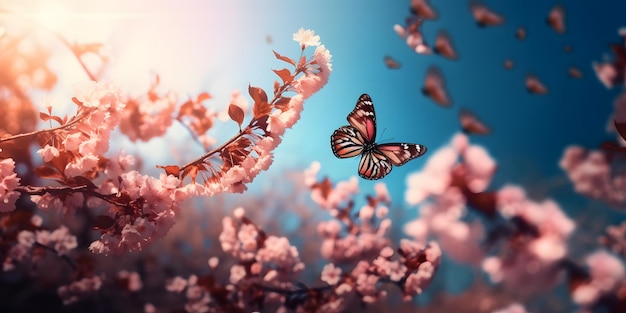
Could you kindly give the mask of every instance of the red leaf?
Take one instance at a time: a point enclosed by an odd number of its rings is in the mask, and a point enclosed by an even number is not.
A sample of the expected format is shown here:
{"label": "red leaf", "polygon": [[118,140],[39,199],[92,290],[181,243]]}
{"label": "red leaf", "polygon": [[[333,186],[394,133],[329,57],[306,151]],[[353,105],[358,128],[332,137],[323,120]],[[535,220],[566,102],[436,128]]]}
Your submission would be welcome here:
{"label": "red leaf", "polygon": [[272,50],[276,58],[280,60],[284,61],[293,65],[294,67],[295,65],[295,61],[288,57],[280,55],[280,54],[273,50]]}
{"label": "red leaf", "polygon": [[236,122],[237,122],[240,128],[242,124],[244,117],[244,113],[242,109],[238,106],[234,104],[230,104],[228,109],[228,113],[231,119]]}
{"label": "red leaf", "polygon": [[211,95],[205,92],[203,92],[197,96],[197,98],[196,102],[199,103],[205,100],[211,99],[212,98]]}
{"label": "red leaf", "polygon": [[288,69],[284,68],[285,69],[277,70],[273,70],[282,80],[285,85],[293,80],[293,77]]}
{"label": "red leaf", "polygon": [[278,99],[274,105],[276,108],[281,110],[284,111],[289,107],[289,105],[291,98],[289,97],[282,97]]}
{"label": "red leaf", "polygon": [[180,172],[180,168],[179,167],[175,165],[171,165],[165,166],[158,165],[155,167],[162,169],[164,169],[167,175],[172,175],[176,177],[179,177]]}
{"label": "red leaf", "polygon": [[253,118],[257,119],[258,118],[263,116],[268,115],[271,113],[271,106],[266,102],[255,102],[254,106],[253,107]]}
{"label": "red leaf", "polygon": [[39,116],[41,120],[45,122],[49,120],[50,120],[51,116],[48,114],[44,112],[39,112]]}
{"label": "red leaf", "polygon": [[55,169],[46,165],[42,165],[42,166],[35,168],[34,171],[37,176],[41,178],[59,179],[62,178],[62,175],[58,173]]}
{"label": "red leaf", "polygon": [[300,59],[298,66],[298,68],[303,68],[306,63],[306,56],[303,55]]}
{"label": "red leaf", "polygon": [[76,104],[80,106],[84,105],[83,104],[83,103],[79,101],[76,97],[72,97],[72,99],[71,100]]}
{"label": "red leaf", "polygon": [[623,139],[626,139],[626,123],[621,123],[614,120],[614,124],[617,131]]}
{"label": "red leaf", "polygon": [[108,229],[115,225],[115,221],[112,217],[104,215],[100,215],[96,217],[93,228],[96,229],[105,230],[103,229]]}
{"label": "red leaf", "polygon": [[51,120],[52,119],[61,125],[62,125],[66,124],[67,118],[67,117],[66,115],[64,119],[59,118],[61,117],[55,116],[51,116]]}
{"label": "red leaf", "polygon": [[267,102],[268,100],[267,95],[263,89],[256,87],[249,86],[249,93],[255,103],[262,102]]}

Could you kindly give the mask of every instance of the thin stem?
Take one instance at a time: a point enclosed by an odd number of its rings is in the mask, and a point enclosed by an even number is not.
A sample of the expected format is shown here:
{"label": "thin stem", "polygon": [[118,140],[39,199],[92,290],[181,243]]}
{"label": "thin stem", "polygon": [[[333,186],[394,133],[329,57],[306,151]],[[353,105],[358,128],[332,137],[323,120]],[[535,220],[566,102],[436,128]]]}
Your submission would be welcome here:
{"label": "thin stem", "polygon": [[117,202],[111,199],[111,195],[104,195],[92,190],[90,186],[86,185],[79,186],[72,187],[68,186],[61,186],[57,187],[53,186],[40,187],[30,186],[18,186],[14,190],[24,194],[33,195],[43,195],[47,193],[52,194],[61,194],[74,192],[79,193],[83,193],[89,196],[95,197],[103,200],[111,204],[119,206],[125,206],[128,204]]}
{"label": "thin stem", "polygon": [[77,116],[77,117],[73,119],[66,124],[58,126],[53,128],[37,130],[32,132],[19,134],[4,138],[0,138],[0,143],[23,138],[36,135],[40,133],[51,132],[68,128],[78,123],[82,118],[82,116]]}
{"label": "thin stem", "polygon": [[61,258],[74,270],[76,270],[78,266],[77,265],[69,256],[65,255],[61,255],[53,248],[35,241],[34,245],[36,246],[52,252],[56,255]]}

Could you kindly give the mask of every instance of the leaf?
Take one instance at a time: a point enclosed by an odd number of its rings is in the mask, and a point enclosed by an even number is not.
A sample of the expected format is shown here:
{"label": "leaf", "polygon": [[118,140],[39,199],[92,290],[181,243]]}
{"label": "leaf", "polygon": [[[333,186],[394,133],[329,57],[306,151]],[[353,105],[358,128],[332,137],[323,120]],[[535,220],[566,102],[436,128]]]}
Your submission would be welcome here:
{"label": "leaf", "polygon": [[276,80],[274,80],[273,89],[274,91],[274,95],[277,95],[279,91],[280,85],[280,83]]}
{"label": "leaf", "polygon": [[82,106],[83,104],[83,103],[79,101],[76,97],[72,97],[71,101],[72,99],[72,103],[73,102],[77,105]]}
{"label": "leaf", "polygon": [[269,115],[271,112],[271,106],[266,102],[255,102],[253,108],[253,117],[256,119],[260,117],[265,115]]}
{"label": "leaf", "polygon": [[104,215],[100,215],[98,216],[97,216],[93,226],[93,228],[99,230],[103,230],[108,229],[115,225],[115,219],[109,216]]}
{"label": "leaf", "polygon": [[162,169],[164,169],[167,175],[172,175],[176,177],[179,177],[180,171],[180,167],[179,167],[175,165],[171,165],[165,166],[158,165],[155,167]]}
{"label": "leaf", "polygon": [[249,93],[255,103],[260,102],[267,102],[268,100],[267,95],[263,89],[257,87],[253,87],[249,85]]}
{"label": "leaf", "polygon": [[41,120],[45,122],[51,119],[51,116],[48,114],[44,112],[39,112],[39,116]]}
{"label": "leaf", "polygon": [[74,176],[76,177],[71,177],[66,179],[65,182],[68,186],[73,187],[87,186],[89,190],[93,190],[97,189],[97,186],[89,179],[83,176]]}
{"label": "leaf", "polygon": [[238,106],[234,104],[230,104],[228,110],[229,117],[234,121],[237,122],[240,128],[243,122],[244,116],[244,111]]}
{"label": "leaf", "polygon": [[290,97],[282,97],[278,99],[274,105],[277,109],[279,109],[284,112],[285,111],[289,108],[289,104],[291,99]]}
{"label": "leaf", "polygon": [[60,124],[60,125],[64,125],[65,123],[65,121],[59,117],[54,115],[51,115],[47,113],[43,112],[39,112],[40,119],[44,122],[51,120],[53,120]]}
{"label": "leaf", "polygon": [[210,94],[206,92],[203,92],[197,96],[196,102],[199,103],[201,102],[212,98]]}
{"label": "leaf", "polygon": [[285,85],[293,80],[293,77],[288,69],[284,68],[280,70],[273,70],[282,80]]}
{"label": "leaf", "polygon": [[183,172],[182,178],[189,176],[191,177],[191,181],[194,182],[196,181],[198,170],[197,166],[188,166]]}
{"label": "leaf", "polygon": [[280,54],[273,50],[272,50],[274,54],[277,59],[281,60],[293,65],[294,67],[296,63],[294,60],[288,57],[280,55]]}
{"label": "leaf", "polygon": [[38,167],[33,170],[38,177],[43,178],[58,179],[62,178],[62,175],[60,174],[53,168],[44,164],[44,165]]}
{"label": "leaf", "polygon": [[249,93],[254,101],[253,110],[252,108],[253,114],[253,118],[257,118],[264,115],[268,115],[271,111],[271,107],[268,101],[267,95],[263,89],[256,87],[249,86]]}
{"label": "leaf", "polygon": [[306,63],[306,56],[303,55],[300,59],[298,66],[299,69],[302,69]]}
{"label": "leaf", "polygon": [[618,122],[614,119],[614,124],[617,131],[622,138],[626,140],[626,123],[622,123]]}

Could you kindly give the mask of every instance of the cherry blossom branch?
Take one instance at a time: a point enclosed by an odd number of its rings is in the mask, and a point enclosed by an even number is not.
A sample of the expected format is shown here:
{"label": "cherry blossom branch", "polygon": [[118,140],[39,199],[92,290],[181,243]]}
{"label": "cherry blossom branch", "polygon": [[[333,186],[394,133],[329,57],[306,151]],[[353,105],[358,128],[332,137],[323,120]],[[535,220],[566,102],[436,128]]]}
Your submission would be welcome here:
{"label": "cherry blossom branch", "polygon": [[94,190],[95,187],[87,184],[86,185],[74,186],[44,186],[40,187],[34,186],[19,186],[15,188],[15,191],[26,194],[31,195],[36,195],[41,196],[46,194],[57,195],[65,195],[70,192],[81,193],[90,196],[98,198],[107,202],[114,205],[124,207],[128,205],[127,203],[116,202],[112,200],[115,195],[104,195],[99,193]]}
{"label": "cherry blossom branch", "polygon": [[52,133],[59,130],[63,130],[71,127],[80,122],[84,116],[86,116],[89,114],[84,114],[81,116],[77,116],[75,117],[67,123],[56,127],[46,129],[36,130],[31,132],[14,135],[8,137],[0,138],[0,143],[16,140],[29,137],[48,132]]}

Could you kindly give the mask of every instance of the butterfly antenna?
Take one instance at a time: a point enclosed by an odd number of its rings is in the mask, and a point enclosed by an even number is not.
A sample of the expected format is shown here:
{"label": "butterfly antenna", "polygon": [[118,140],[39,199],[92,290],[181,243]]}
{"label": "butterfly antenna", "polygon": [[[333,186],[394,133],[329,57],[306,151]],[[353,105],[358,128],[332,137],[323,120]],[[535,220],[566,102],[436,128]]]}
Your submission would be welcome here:
{"label": "butterfly antenna", "polygon": [[386,129],[385,127],[382,131],[381,136],[381,141],[386,141],[391,140],[394,138],[390,138],[386,139],[383,137],[386,130]]}

